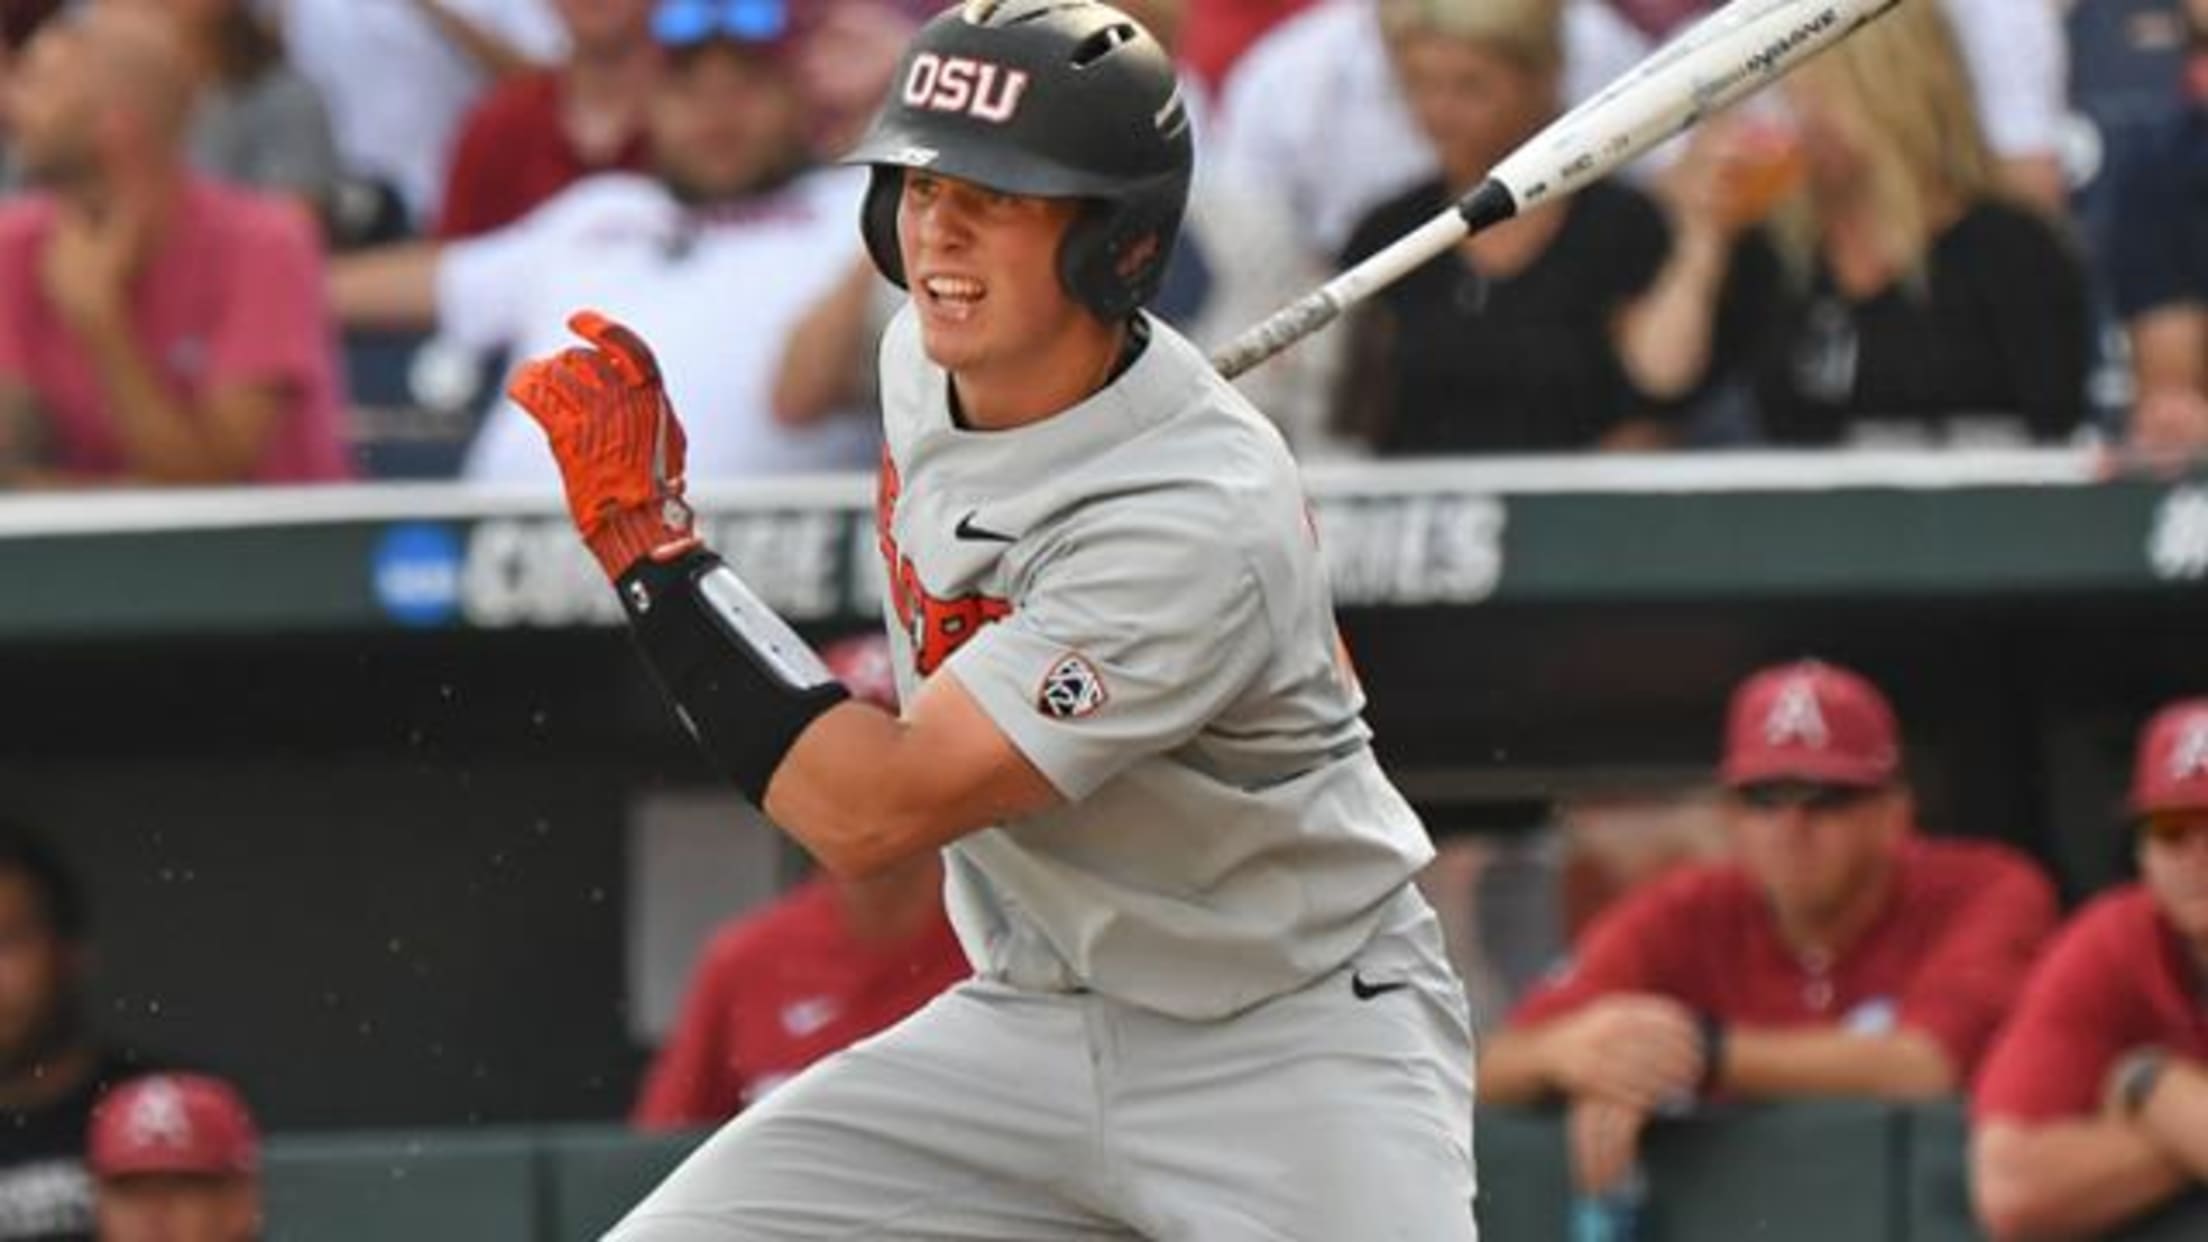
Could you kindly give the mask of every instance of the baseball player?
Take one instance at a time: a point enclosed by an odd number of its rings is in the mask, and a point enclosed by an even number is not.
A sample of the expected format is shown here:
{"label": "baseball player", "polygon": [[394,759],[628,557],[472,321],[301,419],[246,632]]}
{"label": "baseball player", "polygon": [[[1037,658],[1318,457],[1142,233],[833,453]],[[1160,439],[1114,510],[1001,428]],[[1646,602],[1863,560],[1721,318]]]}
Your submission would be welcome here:
{"label": "baseball player", "polygon": [[891,1030],[815,1066],[711,1139],[608,1235],[619,1242],[725,1242],[732,1239],[1472,1240],[1470,1026],[1434,915],[1410,882],[1432,850],[1420,823],[1373,758],[1293,461],[1271,427],[1186,341],[1142,311],[1175,238],[1193,158],[1171,64],[1139,24],[1094,0],[979,0],[935,18],[914,37],[882,115],[852,158],[873,168],[861,229],[875,262],[911,294],[879,349],[886,438],[877,509],[904,715],[850,702],[803,643],[697,540],[682,494],[682,433],[641,340],[590,312],[574,321],[590,344],[526,366],[513,394],[547,429],[582,535],[615,583],[644,657],[706,752],[833,873],[856,874],[943,849],[949,913],[977,974]]}

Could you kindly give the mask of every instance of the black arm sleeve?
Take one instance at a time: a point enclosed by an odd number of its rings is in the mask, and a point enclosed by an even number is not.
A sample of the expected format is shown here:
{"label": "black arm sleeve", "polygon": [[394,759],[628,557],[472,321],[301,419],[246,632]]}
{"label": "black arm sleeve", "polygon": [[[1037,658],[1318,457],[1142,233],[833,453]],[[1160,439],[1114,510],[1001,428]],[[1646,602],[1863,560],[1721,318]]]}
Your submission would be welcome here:
{"label": "black arm sleeve", "polygon": [[797,738],[813,720],[850,696],[814,653],[781,618],[763,604],[717,556],[701,549],[664,564],[645,558],[622,577],[616,586],[640,652],[687,730],[755,805],[763,804],[768,782]]}

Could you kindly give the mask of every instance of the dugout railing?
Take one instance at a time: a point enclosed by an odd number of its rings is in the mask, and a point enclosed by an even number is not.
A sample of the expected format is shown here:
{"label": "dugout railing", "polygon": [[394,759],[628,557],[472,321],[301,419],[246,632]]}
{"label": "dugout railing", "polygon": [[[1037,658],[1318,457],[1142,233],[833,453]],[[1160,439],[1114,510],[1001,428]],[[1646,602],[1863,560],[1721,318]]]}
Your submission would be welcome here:
{"label": "dugout railing", "polygon": [[[1964,1178],[1964,1130],[1960,1109],[1952,1103],[1908,1107],[1839,1103],[1745,1109],[1658,1123],[1645,1146],[1651,1194],[1646,1242],[1977,1242],[1984,1237],[1970,1215]],[[266,1174],[271,1242],[593,1242],[703,1135],[639,1135],[609,1126],[277,1137],[269,1145]],[[1476,1128],[1481,1188],[1478,1207],[1483,1242],[1568,1242],[1568,1181],[1561,1124],[1553,1115],[1488,1109]],[[2208,1198],[2195,1196],[2111,1236],[2119,1242],[2195,1242],[2208,1235]]]}
{"label": "dugout railing", "polygon": [[[639,805],[719,788],[671,722],[617,628],[611,596],[570,532],[557,495],[398,484],[323,489],[0,496],[0,812],[57,834],[94,895],[100,971],[92,1008],[113,1038],[238,1076],[274,1130],[458,1125],[623,1115],[652,1038],[639,961],[679,975],[683,964],[636,932],[666,892],[649,886]],[[2091,452],[2037,451],[1444,461],[1312,469],[1313,512],[1383,757],[1439,832],[1539,831],[1544,803],[1610,782],[1693,780],[1712,763],[1726,690],[1758,663],[1815,653],[1854,664],[1886,687],[1901,712],[1927,830],[1998,837],[2036,853],[2073,900],[2121,876],[2127,837],[2113,822],[2134,729],[2156,703],[2208,687],[2208,476],[2113,478]],[[713,539],[812,638],[875,625],[879,576],[869,479],[850,476],[699,490]]]}

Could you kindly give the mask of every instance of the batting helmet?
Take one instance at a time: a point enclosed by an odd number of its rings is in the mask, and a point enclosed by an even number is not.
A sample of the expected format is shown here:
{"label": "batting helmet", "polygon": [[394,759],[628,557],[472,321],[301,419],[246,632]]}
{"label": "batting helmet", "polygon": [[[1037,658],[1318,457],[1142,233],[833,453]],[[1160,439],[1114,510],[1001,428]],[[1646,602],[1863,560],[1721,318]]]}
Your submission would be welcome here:
{"label": "batting helmet", "polygon": [[861,221],[865,242],[878,269],[901,288],[905,282],[895,225],[904,169],[923,169],[1011,194],[1084,199],[1089,206],[1069,228],[1057,261],[1061,283],[1073,299],[1108,321],[1128,314],[1154,294],[1175,241],[1188,193],[1194,158],[1188,122],[1172,60],[1152,36],[1123,12],[1094,0],[971,0],[934,18],[914,36],[872,129],[844,161],[873,167]]}

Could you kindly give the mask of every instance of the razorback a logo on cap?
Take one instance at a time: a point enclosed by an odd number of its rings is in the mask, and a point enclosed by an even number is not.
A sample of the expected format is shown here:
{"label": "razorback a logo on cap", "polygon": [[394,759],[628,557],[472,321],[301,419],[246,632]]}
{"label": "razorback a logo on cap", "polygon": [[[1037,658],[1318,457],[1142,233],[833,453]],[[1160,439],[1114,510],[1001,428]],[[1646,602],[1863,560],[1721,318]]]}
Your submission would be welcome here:
{"label": "razorback a logo on cap", "polygon": [[2171,749],[2169,757],[2168,776],[2175,783],[2208,776],[2208,714],[2195,716],[2186,721]]}
{"label": "razorback a logo on cap", "polygon": [[916,55],[908,68],[900,97],[906,106],[948,113],[962,113],[987,122],[1002,125],[1014,116],[1030,79],[1027,71],[1007,68],[995,63],[962,56],[942,56],[930,51]]}
{"label": "razorback a logo on cap", "polygon": [[139,1147],[183,1147],[191,1141],[192,1129],[181,1091],[167,1079],[157,1078],[148,1081],[138,1092],[124,1121],[130,1144]]}
{"label": "razorback a logo on cap", "polygon": [[1092,714],[1106,702],[1108,697],[1103,679],[1086,659],[1077,653],[1067,652],[1054,662],[1042,681],[1037,697],[1037,709],[1052,719],[1075,719]]}
{"label": "razorback a logo on cap", "polygon": [[1763,726],[1764,740],[1769,745],[1775,746],[1798,742],[1814,749],[1823,749],[1829,742],[1830,734],[1815,692],[1815,685],[1808,678],[1795,678],[1784,683],[1766,715]]}

